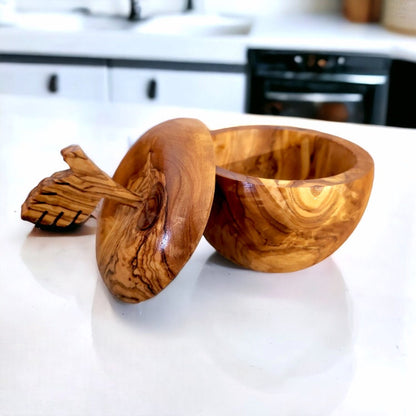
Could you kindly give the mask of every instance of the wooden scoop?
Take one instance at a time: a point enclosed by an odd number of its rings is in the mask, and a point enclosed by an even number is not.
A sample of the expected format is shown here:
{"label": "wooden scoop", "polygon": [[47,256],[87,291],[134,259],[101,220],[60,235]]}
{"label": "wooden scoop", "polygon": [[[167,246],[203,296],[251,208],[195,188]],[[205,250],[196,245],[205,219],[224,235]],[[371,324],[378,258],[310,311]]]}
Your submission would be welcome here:
{"label": "wooden scoop", "polygon": [[86,222],[96,208],[100,200],[105,197],[129,206],[136,207],[143,203],[141,198],[116,182],[92,162],[78,145],[70,145],[60,152],[71,169],[54,173],[51,177],[43,179],[30,193],[21,208],[21,218],[31,222],[40,228],[50,230],[69,230]]}

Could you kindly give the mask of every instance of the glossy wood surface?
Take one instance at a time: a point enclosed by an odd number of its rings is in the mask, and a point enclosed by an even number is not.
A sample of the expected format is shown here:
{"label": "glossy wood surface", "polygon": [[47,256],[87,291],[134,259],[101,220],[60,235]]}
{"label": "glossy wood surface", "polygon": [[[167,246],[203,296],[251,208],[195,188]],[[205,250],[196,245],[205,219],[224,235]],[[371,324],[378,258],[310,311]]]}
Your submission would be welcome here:
{"label": "glossy wood surface", "polygon": [[288,272],[302,269],[317,263],[331,254],[347,239],[362,217],[370,195],[374,172],[374,164],[370,155],[364,150],[351,142],[319,132],[292,128],[265,126],[244,126],[211,132],[214,140],[217,169],[215,197],[205,236],[218,252],[230,260],[244,267],[267,272]]}
{"label": "glossy wood surface", "polygon": [[97,228],[96,249],[97,261],[102,278],[109,289],[116,297],[126,302],[138,302],[155,296],[173,280],[193,253],[201,237],[210,212],[215,186],[215,173],[214,152],[210,132],[200,121],[192,119],[174,119],[156,126],[143,135],[132,147],[121,162],[113,177],[115,181],[136,194],[146,202],[139,210],[108,199],[104,200]]}
{"label": "glossy wood surface", "polygon": [[43,179],[30,193],[21,208],[21,218],[33,223],[38,227],[45,229],[58,231],[71,229],[85,222],[91,215],[102,198],[107,197],[135,207],[141,204],[139,197],[112,180],[109,176],[95,165],[87,156],[79,146],[73,145],[65,148],[60,152],[71,169],[54,173],[51,177]]}

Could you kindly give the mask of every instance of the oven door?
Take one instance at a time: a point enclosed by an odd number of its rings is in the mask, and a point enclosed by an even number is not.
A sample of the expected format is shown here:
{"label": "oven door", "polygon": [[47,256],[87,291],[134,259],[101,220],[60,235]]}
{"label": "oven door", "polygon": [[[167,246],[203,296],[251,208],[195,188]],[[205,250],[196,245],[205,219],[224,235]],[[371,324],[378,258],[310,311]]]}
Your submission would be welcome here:
{"label": "oven door", "polygon": [[365,110],[364,106],[365,98],[364,94],[359,92],[340,93],[334,92],[308,92],[298,91],[294,92],[276,91],[266,91],[264,97],[265,98],[263,112],[267,114],[302,117],[334,121],[365,123]]}

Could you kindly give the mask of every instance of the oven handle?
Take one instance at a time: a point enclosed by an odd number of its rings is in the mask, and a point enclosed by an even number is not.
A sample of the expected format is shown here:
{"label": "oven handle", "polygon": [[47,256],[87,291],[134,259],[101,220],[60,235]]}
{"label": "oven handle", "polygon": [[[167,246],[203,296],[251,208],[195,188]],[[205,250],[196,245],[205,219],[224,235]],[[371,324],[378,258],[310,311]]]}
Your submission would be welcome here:
{"label": "oven handle", "polygon": [[265,94],[266,99],[270,100],[281,101],[297,101],[318,103],[333,102],[353,102],[357,103],[363,101],[363,95],[356,93],[326,93],[292,92],[270,92],[270,91]]}
{"label": "oven handle", "polygon": [[281,79],[305,81],[316,81],[337,82],[353,84],[376,85],[383,85],[388,83],[388,75],[366,74],[331,73],[302,72],[282,71],[274,71],[258,69],[256,74],[257,76],[266,77],[272,79]]}

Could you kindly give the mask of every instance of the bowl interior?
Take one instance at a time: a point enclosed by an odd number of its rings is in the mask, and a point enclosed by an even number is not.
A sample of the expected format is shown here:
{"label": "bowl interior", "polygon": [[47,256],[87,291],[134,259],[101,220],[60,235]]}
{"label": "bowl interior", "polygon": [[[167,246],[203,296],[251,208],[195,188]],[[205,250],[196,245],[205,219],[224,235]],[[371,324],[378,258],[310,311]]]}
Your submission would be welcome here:
{"label": "bowl interior", "polygon": [[315,131],[292,128],[268,126],[244,126],[240,127],[212,131],[216,158],[216,164],[224,169],[245,175],[256,177],[286,180],[301,180],[325,178],[343,173],[353,167],[357,161],[355,156],[342,139]]}

